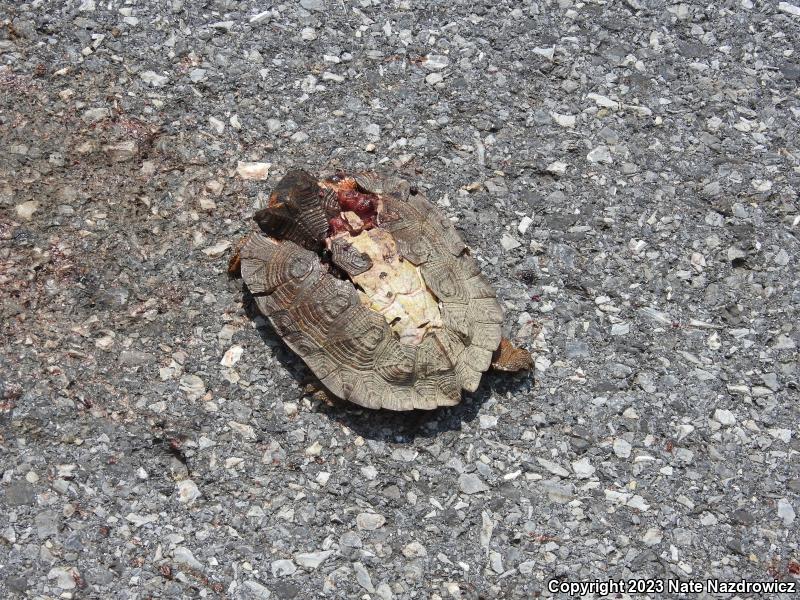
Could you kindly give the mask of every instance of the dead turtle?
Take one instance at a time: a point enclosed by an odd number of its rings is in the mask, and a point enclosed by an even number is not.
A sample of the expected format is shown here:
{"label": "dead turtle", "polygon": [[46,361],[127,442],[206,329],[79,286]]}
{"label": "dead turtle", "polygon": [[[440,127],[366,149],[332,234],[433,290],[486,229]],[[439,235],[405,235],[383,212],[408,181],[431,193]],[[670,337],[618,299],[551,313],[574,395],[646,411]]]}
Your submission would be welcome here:
{"label": "dead turtle", "polygon": [[449,220],[404,179],[372,173],[339,174],[319,180],[302,170],[289,171],[272,192],[267,205],[253,217],[262,230],[245,237],[231,263],[230,272],[240,272],[261,313],[268,318],[278,335],[306,364],[331,394],[364,407],[397,410],[427,409],[458,404],[462,390],[476,391],[483,373],[492,365],[511,372],[531,368],[530,353],[512,346],[501,335],[502,312],[494,290],[481,275],[478,264]]}

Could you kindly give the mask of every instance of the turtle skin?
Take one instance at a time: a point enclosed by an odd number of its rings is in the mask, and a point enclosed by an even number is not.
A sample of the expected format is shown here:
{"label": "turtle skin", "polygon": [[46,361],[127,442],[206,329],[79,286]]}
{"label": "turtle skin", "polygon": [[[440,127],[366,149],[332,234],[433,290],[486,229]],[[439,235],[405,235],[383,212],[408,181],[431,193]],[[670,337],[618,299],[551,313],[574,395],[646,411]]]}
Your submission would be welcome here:
{"label": "turtle skin", "polygon": [[267,317],[277,333],[333,395],[368,408],[396,410],[428,409],[459,404],[462,390],[475,391],[501,340],[502,311],[493,288],[488,284],[451,222],[420,193],[412,193],[407,181],[370,172],[336,176],[319,180],[304,171],[290,171],[276,186],[267,204],[253,217],[262,231],[249,234],[239,251],[242,276],[261,313]]}

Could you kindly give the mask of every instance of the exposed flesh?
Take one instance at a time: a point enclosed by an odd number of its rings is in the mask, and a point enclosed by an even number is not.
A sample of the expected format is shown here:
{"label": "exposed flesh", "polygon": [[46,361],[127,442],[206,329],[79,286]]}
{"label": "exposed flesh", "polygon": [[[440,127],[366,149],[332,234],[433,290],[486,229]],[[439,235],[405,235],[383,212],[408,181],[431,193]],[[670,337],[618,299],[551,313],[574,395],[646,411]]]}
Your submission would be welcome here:
{"label": "exposed flesh", "polygon": [[395,241],[389,232],[374,226],[381,209],[380,197],[359,192],[350,178],[337,182],[321,182],[322,185],[336,191],[342,212],[331,219],[330,235],[327,241],[328,247],[334,238],[342,237],[361,252],[367,254],[372,261],[372,268],[352,278],[359,290],[361,304],[383,315],[404,344],[415,345],[421,342],[426,332],[442,328],[442,319],[437,301],[425,284],[420,269],[399,256]]}

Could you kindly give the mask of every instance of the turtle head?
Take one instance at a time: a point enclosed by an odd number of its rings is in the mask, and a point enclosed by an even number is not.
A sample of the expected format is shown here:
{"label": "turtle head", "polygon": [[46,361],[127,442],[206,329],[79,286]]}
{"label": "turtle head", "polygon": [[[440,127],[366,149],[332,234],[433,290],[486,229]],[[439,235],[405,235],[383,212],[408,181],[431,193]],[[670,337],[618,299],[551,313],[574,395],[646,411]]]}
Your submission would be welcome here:
{"label": "turtle head", "polygon": [[315,198],[318,194],[320,189],[316,179],[304,170],[290,170],[278,183],[270,195],[268,207],[286,206],[303,207],[308,200]]}
{"label": "turtle head", "polygon": [[328,224],[321,203],[321,190],[315,178],[303,170],[291,170],[280,180],[270,196],[267,207],[255,213],[254,219],[266,234],[279,239],[287,239],[310,249],[316,249],[321,246],[328,230]]}

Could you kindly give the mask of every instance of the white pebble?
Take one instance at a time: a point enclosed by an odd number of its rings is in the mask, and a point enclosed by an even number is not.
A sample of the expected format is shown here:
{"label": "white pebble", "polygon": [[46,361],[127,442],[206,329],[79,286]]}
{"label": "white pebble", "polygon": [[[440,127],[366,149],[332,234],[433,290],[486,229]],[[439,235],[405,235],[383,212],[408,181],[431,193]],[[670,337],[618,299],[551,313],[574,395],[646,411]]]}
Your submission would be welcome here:
{"label": "white pebble", "polygon": [[714,413],[714,419],[722,425],[725,426],[730,426],[735,425],[737,421],[735,416],[730,410],[724,409],[716,409]]}
{"label": "white pebble", "polygon": [[480,429],[492,429],[496,427],[498,422],[498,417],[491,415],[482,415],[479,417]]}
{"label": "white pebble", "polygon": [[628,441],[623,438],[616,438],[613,443],[613,450],[616,455],[621,458],[629,458],[631,454],[632,449],[632,445]]}
{"label": "white pebble", "polygon": [[195,500],[201,496],[199,489],[193,480],[188,479],[179,482],[177,485],[178,495],[178,501],[183,504],[191,505]]}
{"label": "white pebble", "polygon": [[630,331],[630,325],[627,323],[618,323],[613,325],[612,326],[611,331],[611,335],[616,336],[627,335]]}
{"label": "white pebble", "polygon": [[588,99],[592,100],[599,106],[605,108],[610,108],[615,109],[619,107],[619,103],[605,96],[599,94],[591,93],[587,95]]}
{"label": "white pebble", "polygon": [[791,15],[800,17],[800,7],[791,4],[787,2],[779,2],[778,6],[778,10]]}
{"label": "white pebble", "polygon": [[314,443],[305,449],[305,456],[319,456],[321,453],[323,448],[319,441],[315,441]]}
{"label": "white pebble", "polygon": [[150,85],[153,87],[161,87],[165,85],[168,81],[168,77],[159,74],[153,71],[147,71],[140,73],[140,77],[145,83]]}
{"label": "white pebble", "polygon": [[507,233],[504,233],[501,238],[500,242],[502,247],[507,251],[510,251],[520,247],[521,243]]}
{"label": "white pebble", "polygon": [[661,543],[661,541],[664,537],[660,529],[656,529],[655,527],[651,527],[651,528],[647,530],[642,538],[642,540],[646,546],[654,546]]}
{"label": "white pebble", "polygon": [[280,559],[272,562],[271,567],[272,577],[281,577],[291,575],[295,573],[297,569],[297,567],[291,559]]}
{"label": "white pebble", "polygon": [[386,522],[385,516],[375,513],[360,513],[356,518],[356,525],[359,530],[368,531],[376,530],[383,526]]}
{"label": "white pebble", "polygon": [[585,457],[578,460],[572,462],[572,468],[577,478],[581,479],[585,479],[591,477],[594,473],[596,469],[590,463],[588,458]]}
{"label": "white pebble", "polygon": [[433,86],[442,82],[444,78],[443,74],[436,72],[428,74],[425,78],[426,83]]}
{"label": "white pebble", "polygon": [[635,495],[627,502],[627,506],[643,512],[649,511],[650,506],[640,495]]}
{"label": "white pebble", "polygon": [[410,558],[422,557],[427,556],[427,552],[424,546],[418,542],[415,541],[408,544],[402,548],[402,552],[405,557]]}
{"label": "white pebble", "polygon": [[302,143],[308,140],[309,139],[309,135],[307,133],[303,132],[296,132],[290,137],[291,141],[292,141],[296,143]]}
{"label": "white pebble", "polygon": [[326,551],[304,553],[299,553],[294,555],[294,561],[300,566],[309,569],[316,569],[335,552],[332,550],[328,550]]}
{"label": "white pebble", "polygon": [[591,150],[587,155],[587,160],[594,163],[605,163],[609,164],[613,162],[612,156],[608,147],[604,145],[600,145]]}
{"label": "white pebble", "polygon": [[237,164],[237,173],[242,179],[251,180],[263,180],[267,178],[271,167],[271,163],[257,162],[247,162],[239,161]]}
{"label": "white pebble", "polygon": [[239,361],[243,353],[243,347],[238,345],[234,345],[229,349],[225,353],[220,363],[223,366],[227,367],[231,367]]}
{"label": "white pebble", "polygon": [[629,250],[635,255],[639,255],[643,252],[647,245],[646,241],[642,240],[630,239],[628,245]]}
{"label": "white pebble", "polygon": [[203,249],[203,252],[208,256],[213,258],[218,257],[224,254],[227,249],[231,247],[231,243],[227,241],[222,241],[214,245]]}
{"label": "white pebble", "polygon": [[368,465],[361,468],[360,471],[363,476],[368,480],[373,480],[377,478],[378,472],[374,466]]}
{"label": "white pebble", "polygon": [[204,381],[199,376],[193,375],[185,375],[181,378],[179,386],[181,390],[186,393],[189,400],[197,400],[205,394],[206,389]]}
{"label": "white pebble", "polygon": [[35,213],[39,206],[39,202],[34,200],[30,200],[17,205],[16,204],[15,210],[18,217],[24,220],[28,220],[32,218],[33,214]]}
{"label": "white pebble", "polygon": [[194,556],[191,550],[183,546],[179,546],[174,549],[173,554],[173,559],[176,563],[184,565],[202,572],[203,566]]}
{"label": "white pebble", "polygon": [[554,462],[537,456],[537,461],[539,464],[541,466],[551,473],[558,476],[563,477],[569,477],[569,472],[565,468]]}
{"label": "white pebble", "polygon": [[449,58],[443,55],[429,54],[425,58],[421,64],[426,68],[434,71],[442,69],[449,65]]}
{"label": "white pebble", "polygon": [[61,589],[67,590],[74,589],[76,586],[75,575],[79,574],[74,568],[61,568],[57,567],[50,570],[47,575],[48,579],[56,579],[56,585]]}
{"label": "white pebble", "polygon": [[576,115],[561,114],[553,112],[551,116],[556,123],[561,126],[567,128],[574,128],[576,124],[577,119]]}
{"label": "white pebble", "polygon": [[778,516],[784,521],[784,525],[788,527],[794,520],[796,515],[794,509],[792,505],[788,500],[784,498],[780,498],[777,503],[777,508]]}

